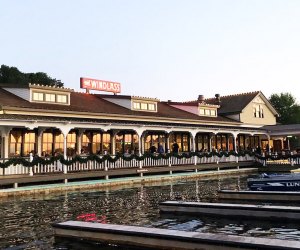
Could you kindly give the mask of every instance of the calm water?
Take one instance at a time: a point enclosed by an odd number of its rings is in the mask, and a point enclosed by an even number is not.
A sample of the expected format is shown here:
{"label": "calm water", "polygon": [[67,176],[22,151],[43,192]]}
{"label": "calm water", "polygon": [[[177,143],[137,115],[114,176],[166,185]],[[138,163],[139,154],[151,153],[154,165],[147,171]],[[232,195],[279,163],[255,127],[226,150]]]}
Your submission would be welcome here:
{"label": "calm water", "polygon": [[213,232],[223,234],[239,235],[274,238],[300,240],[300,225],[280,222],[264,222],[255,220],[216,218],[204,216],[190,217],[192,216],[159,215],[158,202],[168,200],[208,201],[217,202],[217,192],[218,188],[227,189],[232,189],[238,186],[245,189],[247,176],[236,176],[230,178],[195,180],[165,183],[160,186],[144,186],[124,187],[113,190],[109,189],[103,190],[95,190],[76,192],[67,192],[53,195],[5,199],[0,200],[0,249],[117,249],[117,247],[102,246],[98,244],[82,243],[76,243],[69,241],[54,242],[53,231],[50,223],[73,220],[89,215],[106,223],[123,224],[202,232]]}

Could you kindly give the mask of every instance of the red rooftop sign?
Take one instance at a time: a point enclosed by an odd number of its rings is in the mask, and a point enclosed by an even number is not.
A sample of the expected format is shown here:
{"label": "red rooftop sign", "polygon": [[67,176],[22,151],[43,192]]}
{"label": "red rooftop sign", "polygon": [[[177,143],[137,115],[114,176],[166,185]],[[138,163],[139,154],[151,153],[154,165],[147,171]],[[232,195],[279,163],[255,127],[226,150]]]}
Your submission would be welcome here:
{"label": "red rooftop sign", "polygon": [[81,76],[80,81],[80,87],[89,90],[95,90],[111,92],[116,93],[120,93],[121,91],[121,85],[120,83],[102,80],[99,80],[87,78],[82,78]]}

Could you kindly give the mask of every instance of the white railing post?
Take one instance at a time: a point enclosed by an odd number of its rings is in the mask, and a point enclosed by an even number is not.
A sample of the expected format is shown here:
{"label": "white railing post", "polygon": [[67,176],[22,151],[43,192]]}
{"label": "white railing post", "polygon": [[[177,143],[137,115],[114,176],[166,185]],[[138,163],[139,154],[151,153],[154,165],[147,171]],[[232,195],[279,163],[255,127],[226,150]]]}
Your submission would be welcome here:
{"label": "white railing post", "polygon": [[[108,161],[106,161],[108,160],[104,161],[104,171],[107,172],[108,170],[108,166],[107,165]],[[108,180],[109,179],[109,175],[106,174],[105,176],[105,180]]]}
{"label": "white railing post", "polygon": [[[29,175],[32,176],[33,176],[33,169],[32,165],[29,169]],[[33,160],[33,155],[31,152],[29,155],[29,162],[32,162]]]}

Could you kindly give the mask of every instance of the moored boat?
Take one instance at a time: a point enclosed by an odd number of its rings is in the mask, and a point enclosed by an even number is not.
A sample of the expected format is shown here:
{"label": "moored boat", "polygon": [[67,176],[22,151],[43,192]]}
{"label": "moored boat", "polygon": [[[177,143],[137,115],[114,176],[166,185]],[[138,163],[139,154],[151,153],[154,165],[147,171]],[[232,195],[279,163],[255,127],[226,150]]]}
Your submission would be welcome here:
{"label": "moored boat", "polygon": [[300,191],[300,174],[290,174],[270,175],[264,174],[257,178],[251,178],[247,180],[248,188],[253,191]]}

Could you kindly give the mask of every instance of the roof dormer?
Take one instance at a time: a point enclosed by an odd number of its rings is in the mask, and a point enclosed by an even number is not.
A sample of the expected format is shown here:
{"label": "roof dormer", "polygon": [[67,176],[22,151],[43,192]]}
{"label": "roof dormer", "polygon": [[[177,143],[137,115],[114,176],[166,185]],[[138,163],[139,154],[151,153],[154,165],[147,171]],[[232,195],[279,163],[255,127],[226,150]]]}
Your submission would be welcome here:
{"label": "roof dormer", "polygon": [[215,105],[207,104],[203,102],[204,103],[198,103],[198,115],[201,116],[217,117],[217,110],[220,106],[219,105]]}
{"label": "roof dormer", "polygon": [[149,98],[139,97],[133,96],[131,99],[131,109],[135,111],[155,112],[157,112],[157,104],[159,101],[158,99],[154,98]]}
{"label": "roof dormer", "polygon": [[66,105],[70,105],[70,93],[73,91],[70,89],[59,87],[46,86],[33,84],[29,84],[30,96],[30,102],[41,103],[53,104]]}
{"label": "roof dormer", "polygon": [[203,95],[199,95],[197,100],[193,101],[185,102],[175,102],[169,101],[167,102],[169,105],[174,107],[196,115],[201,116],[217,117],[217,111],[220,106],[220,105],[206,103],[206,102]]}
{"label": "roof dormer", "polygon": [[48,86],[36,84],[29,84],[24,86],[9,84],[6,85],[2,88],[13,94],[18,96],[23,99],[30,102],[37,103],[57,104],[60,105],[70,105],[70,93],[74,90],[70,89],[61,87],[52,86]]}
{"label": "roof dormer", "polygon": [[102,98],[108,101],[134,111],[151,112],[157,112],[158,108],[158,104],[159,100],[155,98],[142,97],[138,96],[134,96],[114,95],[98,95]]}

